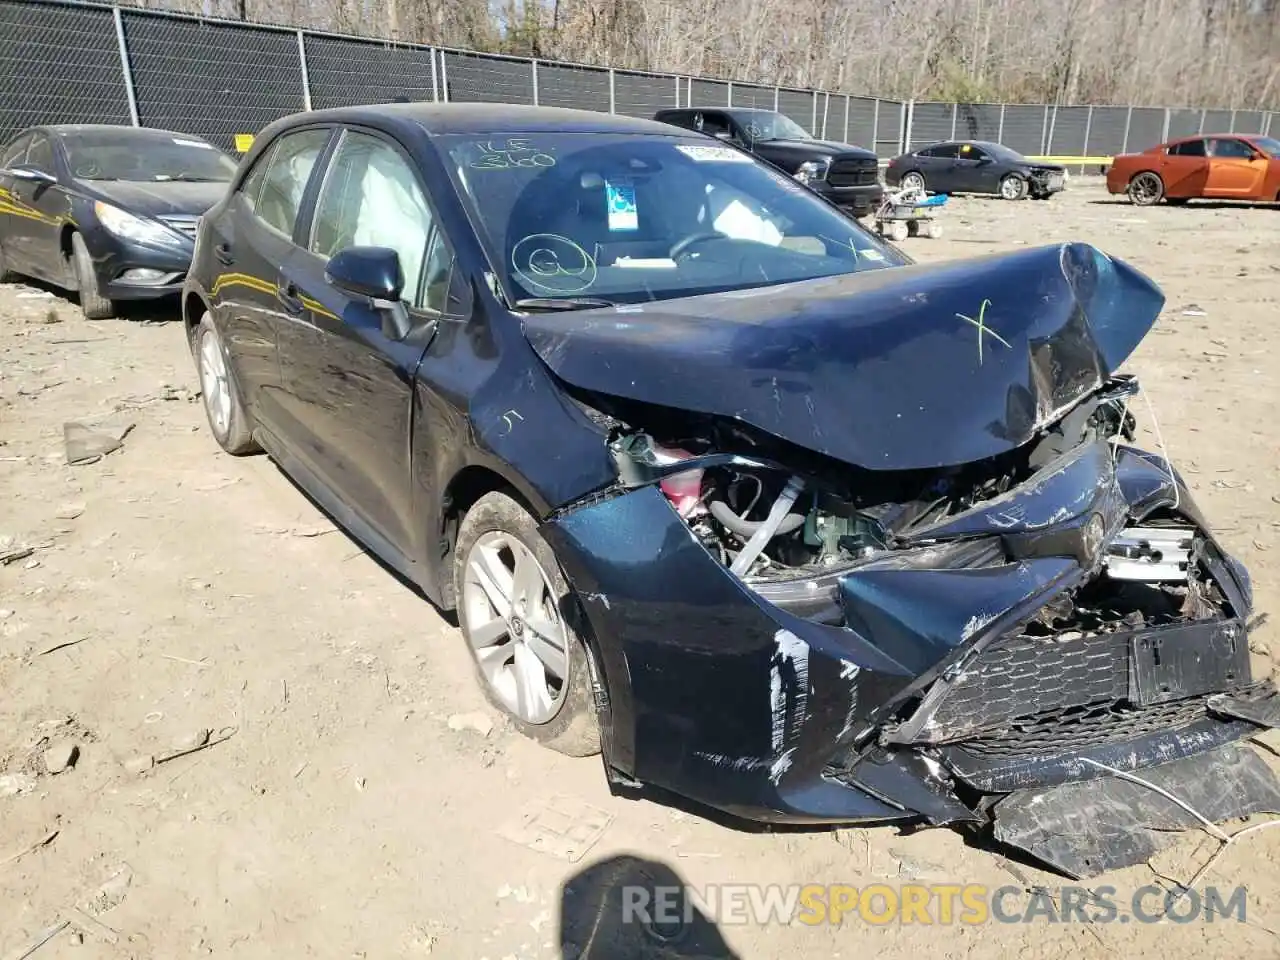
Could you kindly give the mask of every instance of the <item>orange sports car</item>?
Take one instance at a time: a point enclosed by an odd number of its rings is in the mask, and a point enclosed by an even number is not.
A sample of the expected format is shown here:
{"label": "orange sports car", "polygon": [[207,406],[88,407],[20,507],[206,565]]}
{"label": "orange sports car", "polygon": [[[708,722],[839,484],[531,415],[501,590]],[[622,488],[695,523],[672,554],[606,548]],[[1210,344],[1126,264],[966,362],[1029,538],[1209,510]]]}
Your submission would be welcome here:
{"label": "orange sports car", "polygon": [[1107,173],[1107,187],[1111,194],[1126,193],[1132,202],[1139,205],[1152,205],[1164,200],[1171,204],[1182,204],[1191,199],[1204,198],[1275,202],[1280,200],[1280,140],[1268,136],[1224,134],[1183,138],[1153,147],[1141,153],[1116,155]]}

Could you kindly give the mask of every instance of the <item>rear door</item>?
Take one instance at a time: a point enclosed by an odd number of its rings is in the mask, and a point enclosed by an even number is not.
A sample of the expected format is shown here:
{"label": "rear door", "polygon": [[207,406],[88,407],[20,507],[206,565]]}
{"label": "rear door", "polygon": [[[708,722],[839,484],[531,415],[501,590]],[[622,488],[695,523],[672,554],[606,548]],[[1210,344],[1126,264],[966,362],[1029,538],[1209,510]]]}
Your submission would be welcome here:
{"label": "rear door", "polygon": [[1209,166],[1204,139],[1193,139],[1171,144],[1159,162],[1159,173],[1164,183],[1166,196],[1177,198],[1197,198],[1203,195],[1208,179]]}
{"label": "rear door", "polygon": [[278,341],[287,340],[295,318],[287,311],[277,292],[282,269],[298,251],[292,239],[302,203],[318,161],[332,133],[330,126],[288,131],[279,137],[258,159],[220,214],[210,221],[206,239],[216,267],[209,290],[243,395],[255,417],[287,443],[293,430],[281,390],[281,375],[277,354]]}
{"label": "rear door", "polygon": [[1209,167],[1204,196],[1222,198],[1251,199],[1260,197],[1269,162],[1251,145],[1242,139],[1231,137],[1214,137],[1208,139]]}
{"label": "rear door", "polygon": [[[42,182],[17,181],[13,189],[31,211],[32,215],[23,219],[32,273],[56,284],[65,285],[68,279],[66,264],[61,254],[60,232],[70,213],[68,196],[61,186]],[[59,168],[55,155],[55,144],[47,133],[38,130],[33,136],[26,155],[24,167],[58,178]]]}
{"label": "rear door", "polygon": [[402,299],[411,316],[422,325],[446,314],[454,255],[413,161],[400,144],[379,132],[347,128],[335,148],[318,193],[303,251],[287,266],[284,296],[294,299],[294,338],[280,348],[286,389],[304,436],[299,455],[364,523],[403,556],[414,556],[418,530],[414,520],[409,438],[415,374],[429,339],[417,336],[398,341],[383,330],[383,313],[366,299],[351,296],[325,281],[325,268],[332,255],[353,246],[383,246],[397,250],[405,280]]}
{"label": "rear door", "polygon": [[955,144],[943,144],[930,148],[925,171],[928,188],[935,192],[951,193],[963,189],[960,185],[963,179],[957,166],[958,161],[959,147]]}
{"label": "rear door", "polygon": [[13,192],[17,179],[8,174],[9,169],[23,165],[32,136],[28,133],[15,139],[0,154],[0,252],[7,267],[20,272],[29,271],[29,260],[24,249],[17,241],[22,231],[18,221],[24,214]]}

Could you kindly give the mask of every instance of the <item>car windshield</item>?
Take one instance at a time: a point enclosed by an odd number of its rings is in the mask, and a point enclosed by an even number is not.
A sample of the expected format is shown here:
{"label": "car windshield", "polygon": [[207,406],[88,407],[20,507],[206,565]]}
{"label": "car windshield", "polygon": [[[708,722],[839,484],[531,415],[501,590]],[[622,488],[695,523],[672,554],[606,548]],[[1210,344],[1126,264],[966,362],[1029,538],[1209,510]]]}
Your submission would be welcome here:
{"label": "car windshield", "polygon": [[779,113],[762,112],[738,114],[735,118],[752,140],[759,141],[784,140],[807,140],[812,138],[805,129],[785,115]]}
{"label": "car windshield", "polygon": [[641,302],[772,285],[903,264],[909,261],[797,183],[732,147],[702,140],[677,137],[542,133],[507,137],[446,136],[438,140],[451,160],[451,172],[513,300],[560,300],[557,304],[538,304],[550,309]]}
{"label": "car windshield", "polygon": [[1257,137],[1252,140],[1253,144],[1260,148],[1273,157],[1280,157],[1280,140],[1270,137]]}
{"label": "car windshield", "polygon": [[180,181],[200,181],[229,182],[236,171],[236,162],[204,140],[180,136],[140,136],[130,133],[96,132],[66,136],[64,142],[71,174],[78,179],[99,181],[112,180],[149,182]]}

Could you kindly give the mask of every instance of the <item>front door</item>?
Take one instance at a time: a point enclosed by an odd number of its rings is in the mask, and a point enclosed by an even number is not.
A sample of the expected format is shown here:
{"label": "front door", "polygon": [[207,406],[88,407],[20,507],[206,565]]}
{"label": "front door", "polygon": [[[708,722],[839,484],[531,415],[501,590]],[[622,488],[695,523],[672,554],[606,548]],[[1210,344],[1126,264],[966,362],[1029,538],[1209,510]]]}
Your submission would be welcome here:
{"label": "front door", "polygon": [[404,280],[402,300],[410,315],[423,324],[440,316],[446,307],[453,258],[410,160],[397,143],[372,133],[347,129],[333,154],[315,208],[305,249],[289,265],[283,281],[285,297],[294,300],[296,338],[280,353],[285,386],[300,422],[306,458],[327,485],[379,536],[403,556],[415,556],[419,533],[413,512],[410,435],[415,374],[429,341],[419,335],[400,340],[384,328],[384,312],[366,299],[349,295],[325,281],[325,265],[334,254],[351,246],[388,246],[398,253]]}
{"label": "front door", "polygon": [[[60,253],[59,234],[66,211],[66,196],[59,187],[47,182],[13,178],[8,186],[14,210],[10,236],[13,249],[19,253],[21,268],[32,275],[61,286],[67,286],[67,273]],[[56,177],[57,173],[52,143],[46,134],[37,131],[32,138],[21,167]]]}
{"label": "front door", "polygon": [[1208,176],[1204,193],[1206,197],[1247,199],[1258,197],[1268,170],[1269,161],[1250,145],[1241,139],[1229,137],[1216,137],[1208,140],[1210,158]]}
{"label": "front door", "polygon": [[990,166],[984,167],[983,160],[985,155],[981,148],[965,143],[958,146],[956,159],[954,162],[953,189],[958,192],[973,192],[978,193],[993,192],[993,186],[985,181],[983,174]]}

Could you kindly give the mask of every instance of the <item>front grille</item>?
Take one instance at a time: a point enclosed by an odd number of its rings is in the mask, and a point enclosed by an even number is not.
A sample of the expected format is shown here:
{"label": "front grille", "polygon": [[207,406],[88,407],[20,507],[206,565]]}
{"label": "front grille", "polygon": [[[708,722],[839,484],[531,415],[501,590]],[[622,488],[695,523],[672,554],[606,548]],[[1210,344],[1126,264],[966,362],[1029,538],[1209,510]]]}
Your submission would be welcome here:
{"label": "front grille", "polygon": [[1219,639],[1245,636],[1237,620],[1222,619],[1061,639],[1014,636],[995,641],[970,662],[965,664],[915,742],[936,744],[959,741],[1004,728],[1028,716],[1039,716],[1070,708],[1097,706],[1106,709],[1127,699],[1132,694],[1130,673],[1131,645],[1135,637],[1170,637],[1183,632],[1202,633],[1205,649],[1215,648]]}
{"label": "front grille", "polygon": [[189,216],[171,216],[158,218],[164,223],[171,228],[192,239],[195,239],[199,222],[199,217]]}
{"label": "front grille", "polygon": [[1049,757],[1066,753],[1076,753],[1107,744],[1132,741],[1159,732],[1179,729],[1207,716],[1206,697],[1170,702],[1142,709],[1116,703],[1061,708],[1014,720],[1006,730],[967,741],[959,746],[970,755],[995,759],[1007,759],[1034,756]]}
{"label": "front grille", "polygon": [[874,159],[837,159],[832,164],[827,175],[827,181],[833,187],[846,187],[870,185],[878,182],[878,164]]}

